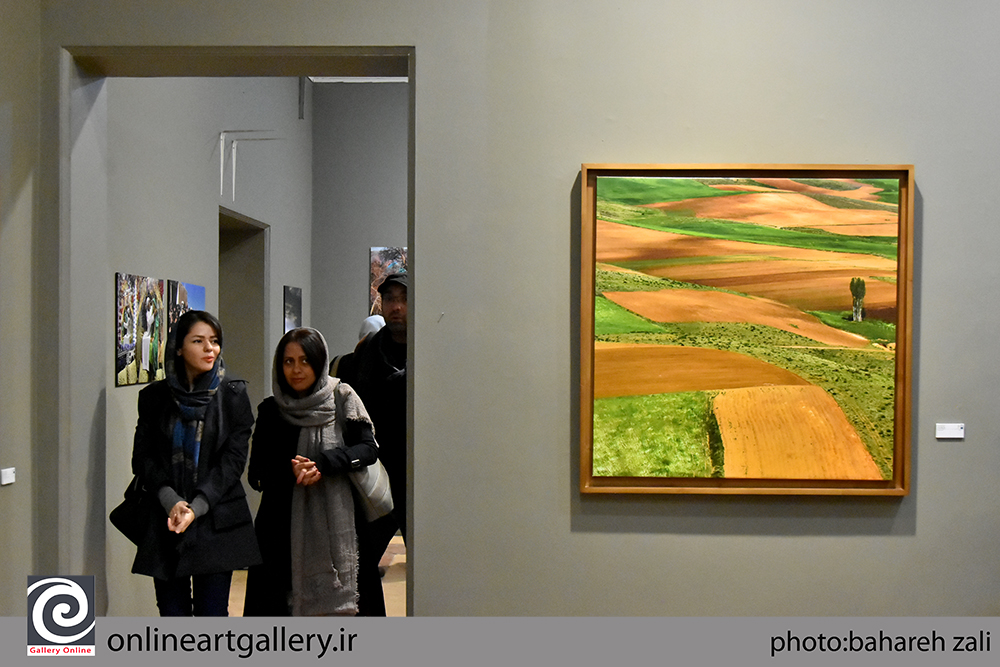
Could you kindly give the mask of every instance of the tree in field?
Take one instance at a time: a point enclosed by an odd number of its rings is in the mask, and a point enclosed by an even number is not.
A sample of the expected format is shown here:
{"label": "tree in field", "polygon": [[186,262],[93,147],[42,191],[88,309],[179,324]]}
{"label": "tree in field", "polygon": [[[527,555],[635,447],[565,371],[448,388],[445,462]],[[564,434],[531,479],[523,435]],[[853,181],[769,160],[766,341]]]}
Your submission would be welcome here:
{"label": "tree in field", "polygon": [[853,299],[853,314],[852,321],[859,322],[863,321],[863,315],[864,299],[866,291],[866,284],[863,278],[856,277],[851,279],[850,284],[850,289]]}

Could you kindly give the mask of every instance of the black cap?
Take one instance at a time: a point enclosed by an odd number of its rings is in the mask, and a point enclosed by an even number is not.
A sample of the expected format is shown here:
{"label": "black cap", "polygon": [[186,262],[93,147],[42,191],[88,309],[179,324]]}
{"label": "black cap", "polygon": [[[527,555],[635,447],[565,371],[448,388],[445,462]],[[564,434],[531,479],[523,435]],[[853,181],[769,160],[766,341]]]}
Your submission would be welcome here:
{"label": "black cap", "polygon": [[398,272],[387,275],[377,289],[379,294],[383,294],[388,287],[394,284],[399,285],[408,290],[408,274],[404,272]]}

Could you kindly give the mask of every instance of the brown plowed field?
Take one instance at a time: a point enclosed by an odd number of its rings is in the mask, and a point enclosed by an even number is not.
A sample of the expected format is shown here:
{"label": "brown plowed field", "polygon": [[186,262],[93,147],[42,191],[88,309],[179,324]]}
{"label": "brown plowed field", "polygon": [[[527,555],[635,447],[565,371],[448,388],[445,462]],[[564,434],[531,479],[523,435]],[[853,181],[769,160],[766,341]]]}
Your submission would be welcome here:
{"label": "brown plowed field", "polygon": [[700,391],[769,385],[807,385],[806,381],[791,372],[741,354],[710,349],[659,345],[638,345],[595,342],[594,397],[599,398],[694,391]]}
{"label": "brown plowed field", "polygon": [[886,211],[835,208],[798,192],[759,191],[738,195],[698,198],[648,205],[649,208],[689,212],[697,217],[729,220],[781,228],[805,228],[820,229],[839,234],[866,236],[896,236],[898,231],[898,214]]}
{"label": "brown plowed field", "polygon": [[724,477],[767,478],[881,480],[881,474],[861,440],[833,398],[819,387],[811,386],[777,386],[727,390],[715,397],[713,409],[719,426],[724,449]]}
{"label": "brown plowed field", "polygon": [[772,300],[704,290],[671,289],[659,291],[617,292],[603,292],[605,297],[631,311],[656,322],[721,322],[761,324],[806,337],[826,345],[857,348],[868,346],[866,338],[825,325],[816,318],[797,309]]}
{"label": "brown plowed field", "polygon": [[688,260],[646,270],[651,275],[729,289],[770,299],[806,310],[848,310],[852,307],[849,280],[858,276],[866,278],[865,306],[869,316],[895,322],[896,284],[874,279],[878,277],[895,278],[896,263],[892,260],[868,255],[790,248],[716,239],[702,238],[651,230],[603,221],[597,221],[597,262],[625,262],[667,260]]}

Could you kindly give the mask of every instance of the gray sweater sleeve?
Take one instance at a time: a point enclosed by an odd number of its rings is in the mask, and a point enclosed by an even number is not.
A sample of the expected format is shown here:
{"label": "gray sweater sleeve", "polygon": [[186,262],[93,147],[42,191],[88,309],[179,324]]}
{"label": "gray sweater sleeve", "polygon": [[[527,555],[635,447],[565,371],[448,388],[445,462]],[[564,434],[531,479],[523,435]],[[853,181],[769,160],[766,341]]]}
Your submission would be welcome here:
{"label": "gray sweater sleeve", "polygon": [[[184,500],[172,487],[164,486],[158,491],[158,498],[164,510],[168,515],[177,502],[181,502]],[[197,518],[202,516],[208,512],[209,508],[208,502],[204,495],[198,494],[188,505],[192,510]]]}

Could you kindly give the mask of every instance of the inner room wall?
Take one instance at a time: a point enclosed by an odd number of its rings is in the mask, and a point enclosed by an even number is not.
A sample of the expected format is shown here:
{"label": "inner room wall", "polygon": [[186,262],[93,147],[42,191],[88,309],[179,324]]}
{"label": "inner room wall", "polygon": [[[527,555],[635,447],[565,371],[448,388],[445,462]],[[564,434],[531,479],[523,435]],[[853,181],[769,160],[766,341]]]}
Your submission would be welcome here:
{"label": "inner room wall", "polygon": [[[270,225],[268,350],[260,350],[259,366],[269,366],[272,350],[282,332],[282,284],[308,286],[311,228],[311,118],[298,119],[298,80],[293,78],[105,78],[104,105],[94,104],[93,110],[106,106],[108,234],[107,263],[96,270],[104,278],[92,292],[91,304],[109,338],[101,348],[111,352],[114,315],[111,289],[116,271],[192,283],[206,287],[206,310],[218,313],[219,275],[219,205]],[[113,354],[109,354],[106,421],[107,446],[106,507],[114,507],[131,477],[130,458],[138,392],[143,385],[114,387]],[[150,578],[129,573],[135,548],[109,525],[107,536],[108,615],[156,615]],[[233,201],[231,139],[226,144],[224,187],[220,196],[219,131],[236,129],[268,131],[235,135],[245,140],[237,146],[236,197]],[[246,377],[248,373],[230,362],[226,369],[233,375]],[[253,395],[270,395],[269,379],[266,387],[253,387]],[[225,328],[227,341],[240,335],[238,328]],[[86,162],[86,154],[73,157]],[[274,140],[246,141],[266,137]],[[252,504],[258,494],[250,492]]]}
{"label": "inner room wall", "polygon": [[[407,553],[413,614],[432,616],[554,615],[630,616],[988,616],[1000,614],[1000,580],[994,548],[1000,536],[996,392],[1000,379],[1000,310],[989,306],[989,286],[997,284],[999,234],[992,199],[1000,128],[997,124],[1000,5],[974,2],[960,8],[934,0],[810,3],[787,0],[678,0],[664,4],[506,0],[352,3],[246,0],[239,11],[266,21],[234,20],[231,2],[204,0],[179,13],[173,0],[145,0],[139,13],[131,0],[42,0],[41,200],[67,197],[60,183],[60,49],[67,45],[147,44],[152,45],[412,45],[415,51],[415,218],[409,233],[414,280],[411,296],[412,535]],[[579,169],[581,163],[913,163],[916,177],[913,447],[913,491],[904,499],[657,497],[581,498],[578,488]],[[105,342],[60,352],[34,372],[78,376]],[[70,531],[58,536],[63,562],[76,565],[90,545]],[[935,421],[963,421],[968,435],[960,444],[935,440]],[[58,212],[41,204],[36,234],[52,239],[62,227]],[[59,432],[90,429],[89,415],[60,409]],[[31,277],[51,278],[51,257],[33,245]],[[90,461],[104,454],[61,439],[59,455]],[[17,385],[33,386],[32,408],[41,412],[49,397],[23,370]],[[65,325],[65,295],[56,304],[32,306]],[[96,291],[91,304],[110,322],[107,300]],[[88,389],[72,395],[79,401],[97,401]],[[60,511],[88,493],[61,499]],[[35,521],[35,535],[51,527]]]}
{"label": "inner room wall", "polygon": [[321,83],[312,85],[314,115],[312,301],[313,323],[325,336],[333,356],[350,352],[357,342],[361,323],[368,313],[369,252],[372,246],[407,246],[407,204],[409,88],[407,83]]}

